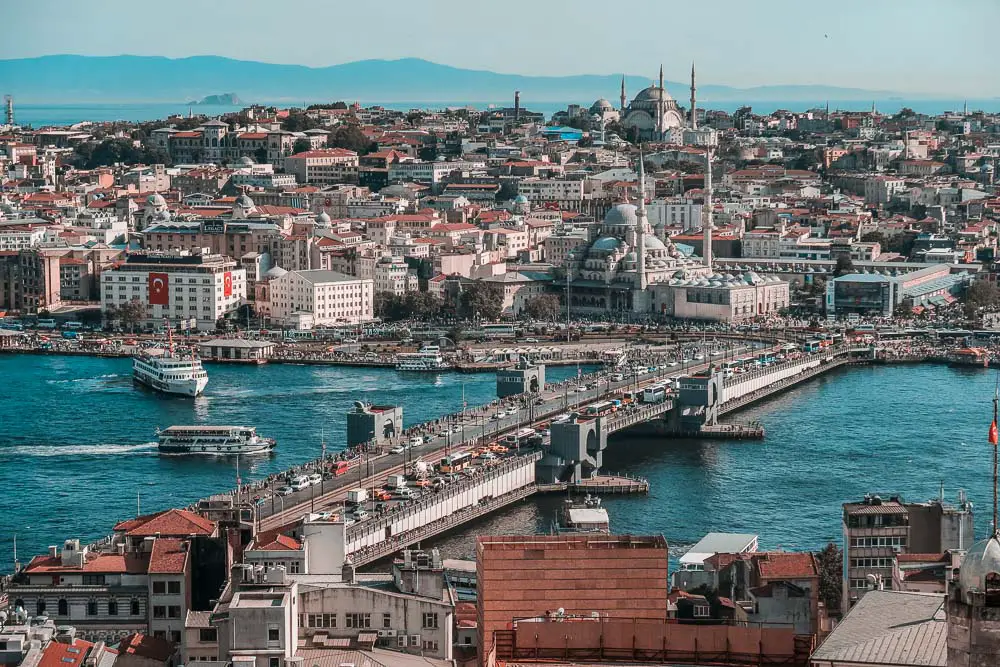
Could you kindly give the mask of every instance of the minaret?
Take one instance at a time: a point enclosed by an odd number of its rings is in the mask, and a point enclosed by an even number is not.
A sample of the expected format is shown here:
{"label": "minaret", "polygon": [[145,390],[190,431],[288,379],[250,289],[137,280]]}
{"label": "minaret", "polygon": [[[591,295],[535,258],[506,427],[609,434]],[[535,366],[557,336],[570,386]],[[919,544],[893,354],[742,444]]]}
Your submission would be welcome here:
{"label": "minaret", "polygon": [[692,62],[691,74],[690,97],[690,123],[692,130],[697,130],[696,94],[696,82],[695,63]]}
{"label": "minaret", "polygon": [[968,103],[966,99],[964,102],[963,113],[963,115],[968,116]]}
{"label": "minaret", "polygon": [[624,118],[626,107],[626,100],[627,102],[625,83],[625,76],[623,73],[621,82],[620,103],[620,111],[622,118]]}
{"label": "minaret", "polygon": [[704,236],[703,245],[704,243],[703,258],[706,266],[711,270],[713,261],[712,256],[712,232],[713,228],[712,205],[712,147],[709,143],[706,147],[705,197],[704,195],[704,221],[703,226]]}
{"label": "minaret", "polygon": [[647,289],[647,279],[645,269],[645,260],[644,241],[646,221],[645,196],[643,155],[640,148],[638,178],[639,176],[639,200],[636,212],[637,226],[637,241],[635,250],[637,257],[637,270],[639,274],[639,281],[638,286],[641,291]]}
{"label": "minaret", "polygon": [[876,103],[873,99],[871,111],[871,115],[874,117],[877,113],[876,107]]}
{"label": "minaret", "polygon": [[664,85],[663,70],[662,62],[659,69],[658,86],[657,125],[657,138],[659,141],[663,141],[664,125],[663,102]]}

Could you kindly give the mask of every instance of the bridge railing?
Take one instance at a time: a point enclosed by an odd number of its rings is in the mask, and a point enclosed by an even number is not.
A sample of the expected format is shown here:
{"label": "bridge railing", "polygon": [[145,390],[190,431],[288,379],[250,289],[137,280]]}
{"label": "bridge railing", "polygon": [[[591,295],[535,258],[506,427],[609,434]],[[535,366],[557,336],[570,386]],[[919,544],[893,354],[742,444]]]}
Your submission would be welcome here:
{"label": "bridge railing", "polygon": [[539,451],[533,451],[529,453],[500,460],[494,465],[485,468],[481,468],[482,472],[448,485],[440,490],[396,506],[391,510],[375,517],[350,526],[347,530],[347,538],[349,542],[367,535],[383,531],[387,527],[400,520],[464,493],[478,485],[497,478],[507,473],[540,459],[543,454]]}

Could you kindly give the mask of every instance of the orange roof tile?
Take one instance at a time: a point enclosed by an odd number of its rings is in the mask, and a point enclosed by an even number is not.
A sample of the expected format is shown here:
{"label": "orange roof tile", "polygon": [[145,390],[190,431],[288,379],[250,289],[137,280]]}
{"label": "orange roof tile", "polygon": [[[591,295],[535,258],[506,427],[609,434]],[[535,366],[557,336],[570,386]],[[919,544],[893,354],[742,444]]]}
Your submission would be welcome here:
{"label": "orange roof tile", "polygon": [[74,639],[72,643],[68,644],[52,641],[44,649],[38,667],[77,667],[83,664],[89,652],[93,648],[94,644],[81,639]]}
{"label": "orange roof tile", "polygon": [[772,552],[758,553],[755,557],[761,577],[768,579],[807,578],[818,576],[818,569],[813,554],[809,553]]}
{"label": "orange roof tile", "polygon": [[184,574],[186,567],[188,555],[187,543],[181,539],[162,537],[154,540],[148,570],[149,574]]}
{"label": "orange roof tile", "polygon": [[119,523],[113,528],[117,532],[124,532],[128,535],[137,537],[161,535],[171,537],[185,537],[191,535],[213,535],[216,530],[216,523],[190,511],[179,509],[171,509],[162,512]]}
{"label": "orange roof tile", "polygon": [[34,557],[25,569],[26,574],[69,573],[102,573],[106,574],[143,573],[147,571],[148,563],[146,559],[130,554],[126,555],[112,554],[88,554],[82,567],[64,566],[60,556],[52,556],[45,554]]}

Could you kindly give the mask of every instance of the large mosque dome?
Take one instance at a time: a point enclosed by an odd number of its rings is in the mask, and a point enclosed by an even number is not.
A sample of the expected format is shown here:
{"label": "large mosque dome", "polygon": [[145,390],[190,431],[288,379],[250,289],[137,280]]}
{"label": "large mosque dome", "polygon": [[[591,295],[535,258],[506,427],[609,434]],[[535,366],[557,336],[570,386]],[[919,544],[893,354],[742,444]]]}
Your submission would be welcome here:
{"label": "large mosque dome", "polygon": [[654,103],[661,100],[665,101],[674,101],[673,98],[666,89],[655,85],[652,85],[640,91],[633,100],[633,105],[637,102],[649,102]]}
{"label": "large mosque dome", "polygon": [[[974,591],[985,592],[987,588],[987,577],[991,575],[1000,581],[1000,536],[995,534],[990,537],[974,544],[967,553],[961,564],[959,575],[959,586],[962,593],[968,599],[969,593]],[[1000,584],[994,584],[991,580],[991,588]]]}

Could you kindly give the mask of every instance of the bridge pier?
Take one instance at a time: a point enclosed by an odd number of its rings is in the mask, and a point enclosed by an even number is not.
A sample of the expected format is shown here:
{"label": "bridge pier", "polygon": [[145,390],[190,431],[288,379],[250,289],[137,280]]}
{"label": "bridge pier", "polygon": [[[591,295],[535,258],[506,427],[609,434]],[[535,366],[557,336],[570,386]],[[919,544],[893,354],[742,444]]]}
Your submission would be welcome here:
{"label": "bridge pier", "polygon": [[569,422],[554,424],[550,426],[551,442],[548,453],[538,462],[536,476],[540,483],[549,483],[566,482],[577,483],[594,475],[603,463],[603,451],[607,448],[608,428],[604,417],[586,418],[576,415]]}

